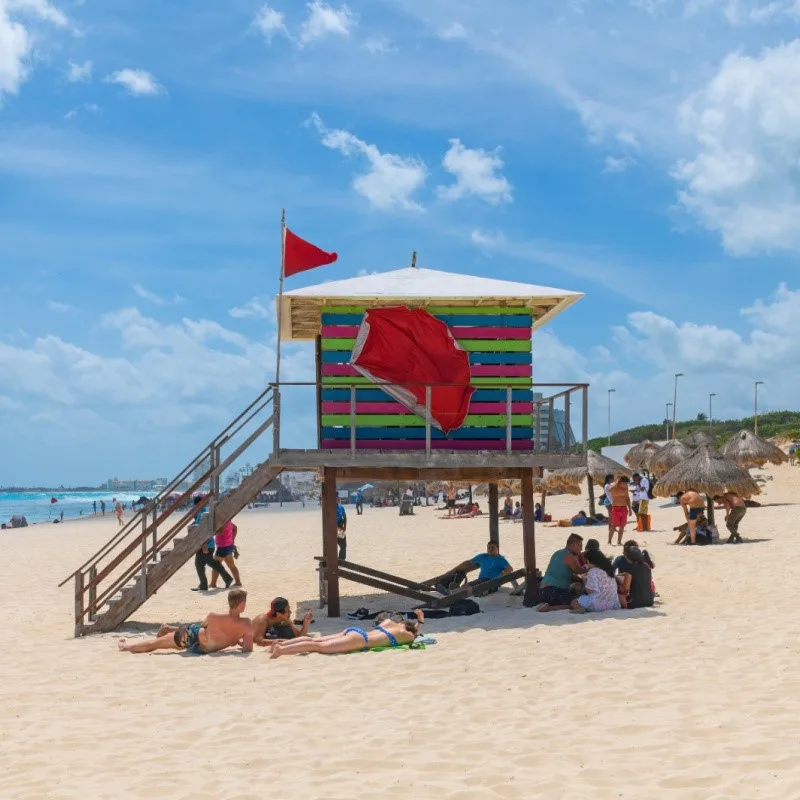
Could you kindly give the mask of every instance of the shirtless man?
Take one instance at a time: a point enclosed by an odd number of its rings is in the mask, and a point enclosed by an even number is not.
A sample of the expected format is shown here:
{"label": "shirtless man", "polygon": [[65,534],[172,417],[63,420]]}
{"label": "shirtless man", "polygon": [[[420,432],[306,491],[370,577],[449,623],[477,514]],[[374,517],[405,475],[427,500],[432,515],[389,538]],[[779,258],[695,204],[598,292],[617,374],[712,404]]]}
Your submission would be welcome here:
{"label": "shirtless man", "polygon": [[183,650],[192,654],[205,654],[218,651],[239,644],[243,652],[251,652],[253,648],[253,633],[251,620],[241,616],[246,607],[247,592],[242,589],[233,589],[228,594],[229,610],[227,614],[209,613],[201,624],[196,623],[180,627],[162,625],[155,639],[136,643],[128,643],[124,638],[118,641],[120,652],[144,653],[159,650]]}
{"label": "shirtless man", "polygon": [[684,511],[689,527],[689,531],[690,541],[693,546],[696,542],[696,530],[697,520],[704,512],[706,503],[700,494],[694,490],[689,490],[680,496],[679,501]]}
{"label": "shirtless man", "polygon": [[607,493],[611,500],[609,536],[608,544],[612,546],[614,531],[618,534],[617,544],[621,547],[625,527],[629,516],[633,514],[629,490],[629,477],[622,475],[608,487]]}
{"label": "shirtless man", "polygon": [[350,627],[339,633],[316,638],[304,637],[288,641],[277,640],[272,646],[270,658],[275,659],[285,655],[308,653],[336,654],[363,651],[376,647],[395,647],[413,642],[419,633],[419,628],[424,622],[424,613],[419,609],[415,609],[417,622],[405,621],[400,623],[388,618],[369,632],[357,627]]}
{"label": "shirtless man", "polygon": [[[277,640],[289,640],[307,636],[309,626],[313,620],[313,614],[309,611],[304,616],[302,626],[298,627],[293,624],[291,607],[287,599],[280,597],[275,597],[271,603],[269,611],[253,618],[253,639],[255,644],[262,646],[272,645]],[[272,633],[271,638],[267,637],[268,633]]]}
{"label": "shirtless man", "polygon": [[727,543],[740,543],[743,541],[738,531],[738,527],[747,510],[744,500],[733,492],[729,492],[714,498],[714,502],[720,502],[724,505],[726,513],[725,518],[726,525],[730,533]]}

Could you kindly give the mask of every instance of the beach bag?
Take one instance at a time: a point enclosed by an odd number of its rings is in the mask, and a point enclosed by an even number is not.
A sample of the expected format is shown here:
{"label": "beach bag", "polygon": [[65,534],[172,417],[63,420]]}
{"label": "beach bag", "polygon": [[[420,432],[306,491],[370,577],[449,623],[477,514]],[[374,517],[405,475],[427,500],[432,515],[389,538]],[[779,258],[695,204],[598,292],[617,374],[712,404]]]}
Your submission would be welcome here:
{"label": "beach bag", "polygon": [[543,518],[544,523],[545,522],[552,522],[552,516],[550,513],[546,513]]}
{"label": "beach bag", "polygon": [[647,495],[650,500],[655,499],[654,488],[657,482],[656,478],[650,477],[648,480],[648,486]]}
{"label": "beach bag", "polygon": [[449,611],[449,616],[469,616],[480,613],[480,607],[474,600],[468,599],[459,599],[452,604]]}
{"label": "beach bag", "polygon": [[[651,529],[651,517],[648,513],[644,519],[641,515],[637,517],[637,532],[650,531]],[[643,524],[643,519],[645,520],[645,524]]]}

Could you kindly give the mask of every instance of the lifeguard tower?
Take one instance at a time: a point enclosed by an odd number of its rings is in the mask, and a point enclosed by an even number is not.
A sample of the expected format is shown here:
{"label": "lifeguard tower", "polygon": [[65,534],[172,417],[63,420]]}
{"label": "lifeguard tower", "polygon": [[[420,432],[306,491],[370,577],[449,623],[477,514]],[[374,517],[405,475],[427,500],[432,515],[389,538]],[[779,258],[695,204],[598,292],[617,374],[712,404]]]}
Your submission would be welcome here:
{"label": "lifeguard tower", "polygon": [[[286,291],[279,300],[280,338],[286,342],[313,342],[316,350],[316,381],[270,385],[103,548],[64,581],[75,580],[75,634],[111,630],[126,619],[197,551],[204,541],[250,503],[259,492],[282,471],[316,471],[322,476],[322,519],[321,594],[331,616],[340,616],[340,580],[347,580],[408,596],[423,603],[444,604],[429,580],[404,578],[337,558],[336,524],[337,480],[374,480],[411,481],[463,480],[489,483],[490,535],[497,539],[497,481],[518,478],[522,485],[524,568],[513,575],[534,589],[536,566],[533,509],[533,480],[545,470],[585,466],[588,425],[588,386],[584,384],[534,384],[533,332],[581,298],[580,292],[413,267]],[[399,307],[423,310],[445,324],[469,361],[469,382],[474,388],[462,426],[446,434],[431,423],[431,386],[424,387],[425,413],[414,413],[393,395],[391,385],[373,381],[352,367],[352,352],[367,311]],[[292,450],[282,438],[292,413],[281,401],[288,391],[313,393],[316,404],[316,447]],[[273,452],[230,495],[220,493],[220,475],[256,444],[272,428]],[[209,514],[193,526],[194,510],[185,506],[194,493],[207,490]],[[561,415],[565,437],[553,435],[556,412]],[[579,435],[569,438],[573,421],[580,422]]]}

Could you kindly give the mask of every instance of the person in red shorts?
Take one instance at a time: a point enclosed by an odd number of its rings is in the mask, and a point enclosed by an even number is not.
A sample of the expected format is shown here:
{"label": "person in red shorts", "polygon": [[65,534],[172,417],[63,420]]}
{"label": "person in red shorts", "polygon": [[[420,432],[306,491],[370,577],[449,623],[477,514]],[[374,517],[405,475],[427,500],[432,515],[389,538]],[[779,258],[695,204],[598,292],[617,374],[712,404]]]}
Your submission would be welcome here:
{"label": "person in red shorts", "polygon": [[617,545],[621,546],[625,527],[629,517],[633,514],[632,509],[629,488],[629,478],[623,475],[618,477],[616,481],[607,490],[611,498],[609,538],[608,544],[612,546],[614,533],[618,535]]}

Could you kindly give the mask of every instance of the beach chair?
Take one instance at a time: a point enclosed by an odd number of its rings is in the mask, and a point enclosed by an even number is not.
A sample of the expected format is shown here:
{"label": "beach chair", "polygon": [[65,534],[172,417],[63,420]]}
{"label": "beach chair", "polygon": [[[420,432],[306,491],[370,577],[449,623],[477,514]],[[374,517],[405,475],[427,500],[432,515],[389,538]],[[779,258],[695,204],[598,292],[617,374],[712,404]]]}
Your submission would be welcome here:
{"label": "beach chair", "polygon": [[[338,574],[340,578],[415,600],[423,607],[438,609],[448,607],[458,600],[475,596],[481,596],[502,585],[514,582],[524,577],[525,569],[519,569],[490,581],[472,581],[446,595],[436,591],[435,584],[439,577],[422,582],[414,581],[345,560],[338,560]],[[320,607],[324,607],[327,600],[327,571],[325,558],[317,556],[315,560],[319,563]]]}

